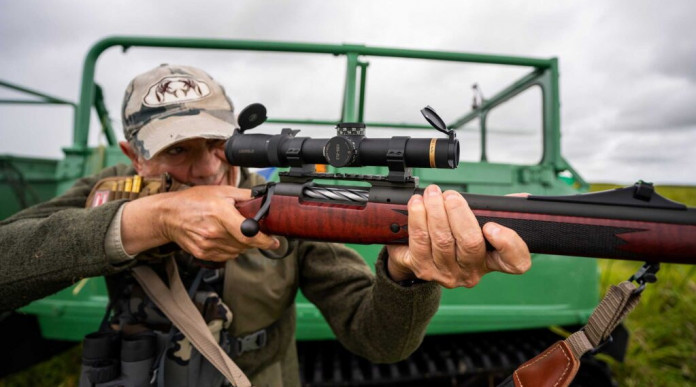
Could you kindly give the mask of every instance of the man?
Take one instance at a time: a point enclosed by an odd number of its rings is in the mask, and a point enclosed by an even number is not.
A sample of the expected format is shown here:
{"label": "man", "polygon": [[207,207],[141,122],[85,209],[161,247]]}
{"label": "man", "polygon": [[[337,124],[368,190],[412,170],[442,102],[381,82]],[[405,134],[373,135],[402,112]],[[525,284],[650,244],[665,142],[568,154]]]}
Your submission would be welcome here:
{"label": "man", "polygon": [[[243,235],[239,227],[244,218],[235,210],[234,203],[250,199],[249,187],[259,179],[225,161],[223,145],[236,126],[233,106],[221,86],[202,70],[185,66],[162,65],[135,78],[126,90],[122,111],[126,141],[119,145],[132,162],[132,168],[121,166],[108,168],[97,176],[83,179],[62,196],[22,212],[1,223],[0,306],[1,310],[13,309],[65,287],[86,276],[110,275],[110,296],[117,301],[122,297],[128,270],[160,246],[173,243],[197,259],[225,263],[223,283],[216,290],[234,316],[227,330],[239,343],[263,331],[268,343],[233,356],[255,385],[296,385],[299,381],[294,336],[295,323],[294,298],[298,289],[319,308],[340,341],[350,350],[375,362],[393,362],[405,358],[420,345],[428,322],[437,309],[440,293],[438,284],[448,288],[475,286],[484,274],[493,271],[521,274],[531,266],[528,248],[514,231],[490,222],[481,229],[463,197],[454,191],[441,192],[437,186],[427,186],[424,196],[416,195],[408,203],[409,245],[386,247],[379,256],[374,277],[360,257],[342,245],[302,241],[285,260],[269,261],[258,252],[280,248],[279,239],[262,233],[250,238]],[[83,210],[87,196],[101,178],[136,174],[147,178],[166,175],[192,188],[143,197],[136,200],[117,200]],[[112,321],[112,328],[124,330],[134,317]],[[486,252],[485,239],[496,249]],[[117,314],[127,311],[117,303]],[[178,363],[185,364],[190,360],[183,356]],[[145,318],[136,323],[149,325]]]}

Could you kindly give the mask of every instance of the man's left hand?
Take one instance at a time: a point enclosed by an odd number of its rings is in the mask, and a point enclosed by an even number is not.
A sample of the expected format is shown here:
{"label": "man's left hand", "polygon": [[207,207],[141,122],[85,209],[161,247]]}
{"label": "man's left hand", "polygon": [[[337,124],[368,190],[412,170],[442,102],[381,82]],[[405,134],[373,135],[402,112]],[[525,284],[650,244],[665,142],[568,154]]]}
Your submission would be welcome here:
{"label": "man's left hand", "polygon": [[[413,195],[408,204],[409,246],[387,246],[389,257],[387,267],[391,278],[397,282],[417,278],[428,281],[435,281],[447,288],[463,287],[473,287],[478,283],[483,275],[493,271],[498,271],[513,274],[521,274],[527,271],[531,266],[530,254],[526,244],[514,230],[492,222],[486,223],[482,229],[465,199],[457,191],[445,191],[443,194],[437,185],[429,185],[423,195]],[[486,240],[494,247],[493,251],[486,251]]]}

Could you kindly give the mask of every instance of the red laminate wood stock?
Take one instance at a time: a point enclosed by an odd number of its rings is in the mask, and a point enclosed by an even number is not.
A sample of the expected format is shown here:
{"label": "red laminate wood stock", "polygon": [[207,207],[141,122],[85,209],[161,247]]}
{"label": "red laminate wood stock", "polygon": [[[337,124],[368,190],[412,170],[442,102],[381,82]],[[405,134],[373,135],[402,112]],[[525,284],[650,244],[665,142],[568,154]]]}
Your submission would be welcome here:
{"label": "red laminate wood stock", "polygon": [[[523,233],[527,235],[537,233],[547,242],[530,246],[530,252],[554,254],[627,259],[632,260],[696,264],[696,225],[690,225],[615,219],[556,215],[501,211],[473,210],[477,218],[493,219],[505,225],[508,220],[518,222],[527,221],[532,230],[522,229],[516,230],[528,242],[536,237],[525,238]],[[574,247],[572,243],[553,243],[550,229],[572,229],[574,225],[587,226],[591,229],[611,230],[611,235],[615,240],[615,244],[600,246],[601,252]],[[594,235],[584,235],[587,240],[579,241],[577,245],[594,247],[601,242],[592,239]]]}
{"label": "red laminate wood stock", "polygon": [[[301,239],[364,244],[406,244],[408,239],[406,205],[368,203],[364,206],[357,206],[312,202],[300,202],[299,198],[290,196],[274,195],[267,215],[259,222],[260,230],[273,235],[290,236]],[[239,203],[237,207],[241,214],[248,218],[253,217],[261,206],[261,198]]]}
{"label": "red laminate wood stock", "polygon": [[[482,226],[486,221],[494,221],[514,229],[525,240],[531,252],[536,253],[625,259],[632,260],[696,264],[696,225],[690,225],[572,216],[473,209]],[[305,202],[294,196],[274,195],[267,215],[259,222],[260,228],[265,233],[303,239],[363,244],[404,244],[408,241],[406,205],[396,204],[368,203],[364,206],[355,206],[329,203]],[[247,218],[253,217],[261,206],[262,198],[236,204],[239,210]]]}

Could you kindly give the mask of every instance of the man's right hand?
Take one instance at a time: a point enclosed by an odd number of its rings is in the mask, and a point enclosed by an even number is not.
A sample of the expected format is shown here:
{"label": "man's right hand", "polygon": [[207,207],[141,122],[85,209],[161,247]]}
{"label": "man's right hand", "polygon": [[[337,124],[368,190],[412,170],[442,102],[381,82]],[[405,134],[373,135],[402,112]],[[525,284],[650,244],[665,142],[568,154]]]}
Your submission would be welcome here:
{"label": "man's right hand", "polygon": [[149,196],[126,203],[123,212],[121,224],[121,233],[124,249],[131,255],[171,242],[178,244],[181,248],[199,259],[219,262],[235,258],[244,251],[250,248],[258,248],[270,250],[280,247],[278,240],[260,232],[251,239],[241,233],[240,225],[245,219],[235,208],[235,202],[252,199],[250,190],[226,186],[197,186],[185,190]]}

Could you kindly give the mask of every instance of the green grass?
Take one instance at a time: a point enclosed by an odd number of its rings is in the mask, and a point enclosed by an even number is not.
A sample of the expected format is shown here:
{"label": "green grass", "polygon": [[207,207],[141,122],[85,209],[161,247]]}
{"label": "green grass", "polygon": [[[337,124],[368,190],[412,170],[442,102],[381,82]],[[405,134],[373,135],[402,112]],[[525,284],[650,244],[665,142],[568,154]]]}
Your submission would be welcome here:
{"label": "green grass", "polygon": [[[696,207],[696,186],[679,186],[675,185],[673,186],[656,186],[656,192],[667,198],[687,205],[691,207]],[[591,184],[590,191],[601,191],[620,187],[619,185],[609,184]]]}
{"label": "green grass", "polygon": [[[679,386],[696,385],[696,266],[668,264],[663,264],[658,274],[658,282],[647,287],[638,306],[625,322],[630,334],[627,357],[624,363],[614,363],[611,367],[620,386]],[[600,260],[602,290],[629,278],[642,264],[638,262]],[[696,207],[696,187],[674,186],[657,187],[657,192],[670,199],[686,204],[691,207]],[[592,191],[615,188],[616,186],[604,184],[592,185]]]}
{"label": "green grass", "polygon": [[25,370],[12,374],[0,380],[0,387],[22,387],[45,386],[70,387],[77,387],[79,384],[79,378],[82,348],[81,344],[76,346],[44,362],[38,364]]}
{"label": "green grass", "polygon": [[[675,386],[696,385],[696,266],[662,264],[658,276],[658,282],[649,285],[644,292],[641,301],[631,315],[624,322],[630,333],[626,362],[611,364],[620,386]],[[604,289],[625,280],[639,268],[641,264],[636,262],[602,260],[599,265],[603,271],[601,284]]]}
{"label": "green grass", "polygon": [[[631,334],[625,363],[613,362],[611,367],[620,386],[679,386],[696,385],[696,266],[663,264],[658,276],[658,282],[648,286],[639,305],[625,322]],[[80,345],[64,353],[24,371],[0,379],[0,387],[47,386],[73,387],[78,385],[81,350]],[[637,262],[599,260],[602,271],[601,285],[603,290],[630,277],[642,265]],[[696,187],[672,186],[656,188],[658,192],[668,198],[696,208]],[[609,184],[597,184],[592,186],[592,191],[609,189],[617,187]]]}

